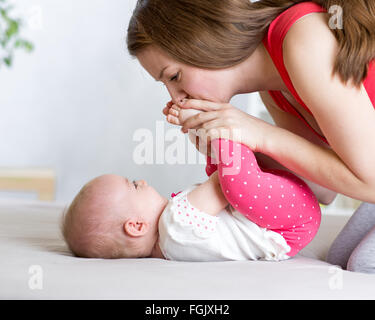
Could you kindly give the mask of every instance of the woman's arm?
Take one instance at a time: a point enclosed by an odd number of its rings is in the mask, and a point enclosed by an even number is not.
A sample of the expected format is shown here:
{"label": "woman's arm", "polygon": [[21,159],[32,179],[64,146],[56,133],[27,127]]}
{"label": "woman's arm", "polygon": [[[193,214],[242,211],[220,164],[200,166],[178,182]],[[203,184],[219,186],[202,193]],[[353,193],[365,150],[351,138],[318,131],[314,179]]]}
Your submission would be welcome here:
{"label": "woman's arm", "polygon": [[[352,144],[347,143],[348,136],[342,132],[341,125],[321,126],[323,133],[334,150],[317,145],[294,133],[256,118],[228,105],[198,100],[189,100],[181,105],[186,108],[194,108],[202,110],[212,110],[192,117],[184,123],[183,133],[192,128],[205,129],[200,138],[211,140],[222,137],[221,130],[226,132],[236,129],[242,134],[235,138],[229,137],[234,141],[241,142],[255,152],[259,152],[268,156],[301,177],[335,192],[343,194],[353,198],[367,202],[375,202],[375,182],[373,169],[375,165],[375,138],[365,139],[367,131],[367,122],[361,118],[366,124],[362,129],[347,123],[345,127],[346,132],[350,131]],[[326,117],[331,117],[331,124],[337,112],[330,115],[325,111]],[[344,156],[336,154],[337,150],[344,151]],[[354,173],[353,167],[360,171],[360,176]],[[367,148],[368,158],[363,154]],[[357,108],[357,118],[361,108]],[[348,145],[346,149],[342,149],[344,144]],[[343,116],[340,117],[343,123]],[[368,132],[367,136],[372,137]],[[334,138],[330,137],[335,134]]]}
{"label": "woman's arm", "polygon": [[212,215],[216,215],[226,207],[228,203],[222,192],[218,176],[218,170],[210,175],[209,179],[204,182],[188,193],[187,197],[189,202],[196,208],[208,214]]}
{"label": "woman's arm", "polygon": [[332,150],[317,145],[285,129],[274,127],[268,130],[261,152],[266,154],[297,174],[313,182],[324,186],[329,189],[356,199],[368,202],[375,202],[375,111],[363,85],[358,89],[349,83],[345,85],[338,74],[333,74],[335,60],[339,53],[337,41],[324,19],[315,19],[311,18],[302,19],[291,27],[286,36],[283,43],[283,53],[284,63],[290,78],[297,93],[308,107],[330,145]]}
{"label": "woman's arm", "polygon": [[298,175],[282,165],[273,159],[269,157],[264,154],[257,152],[259,153],[254,153],[257,160],[259,166],[263,169],[278,169],[290,172],[297,176],[305,182],[309,187],[315,195],[319,202],[324,205],[328,205],[333,202],[337,195],[337,193],[322,186],[318,184],[312,182]]}
{"label": "woman's arm", "polygon": [[303,138],[285,129],[274,126],[268,133],[268,136],[263,147],[262,152],[289,169],[294,173],[324,187],[352,198],[367,202],[375,202],[375,190],[370,186],[358,178],[347,166],[334,151],[314,144]]}
{"label": "woman's arm", "polygon": [[[329,146],[319,138],[297,117],[280,109],[270,95],[266,92],[259,92],[262,100],[264,104],[276,125],[300,136],[313,143],[329,149]],[[271,158],[261,153],[254,153],[260,166],[266,168],[274,168],[289,171],[295,174],[307,184],[316,196],[319,202],[325,205],[328,205],[333,202],[337,195],[337,193],[318,184],[312,182],[298,175]]]}

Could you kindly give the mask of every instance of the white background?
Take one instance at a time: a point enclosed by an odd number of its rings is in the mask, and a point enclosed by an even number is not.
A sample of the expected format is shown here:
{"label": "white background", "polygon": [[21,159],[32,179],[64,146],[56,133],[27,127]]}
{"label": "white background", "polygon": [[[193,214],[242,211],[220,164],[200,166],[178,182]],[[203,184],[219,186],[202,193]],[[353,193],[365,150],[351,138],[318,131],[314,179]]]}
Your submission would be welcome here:
{"label": "white background", "polygon": [[[165,121],[161,111],[170,98],[168,92],[160,83],[156,83],[140,65],[138,61],[131,58],[126,49],[126,31],[136,0],[43,0],[17,0],[11,15],[25,19],[22,35],[36,45],[31,55],[20,51],[16,53],[12,69],[0,69],[0,167],[45,167],[54,169],[57,176],[57,201],[70,201],[83,184],[94,177],[106,173],[115,173],[134,179],[143,178],[165,196],[206,178],[203,164],[172,165],[168,164],[139,165],[133,161],[133,150],[140,143],[132,139],[136,129],[147,128],[155,135],[156,121]],[[249,97],[259,104],[258,93],[233,97],[232,104],[244,110],[249,109]],[[175,127],[165,122],[165,132]],[[258,109],[253,109],[255,115]]]}
{"label": "white background", "polygon": [[[18,0],[12,2],[15,7],[11,14],[16,17],[23,17],[24,25],[22,35],[33,43],[36,49],[30,54],[20,51],[16,53],[13,68],[0,70],[0,167],[22,168],[37,167],[53,168],[57,176],[56,201],[69,202],[86,182],[99,175],[107,173],[119,174],[134,179],[144,179],[164,196],[169,197],[171,192],[177,192],[194,183],[201,182],[205,179],[204,164],[156,164],[139,165],[133,160],[133,152],[140,142],[133,139],[133,134],[138,130],[144,128],[150,131],[154,138],[154,149],[161,146],[156,144],[156,129],[157,121],[165,121],[161,111],[170,98],[168,92],[160,83],[156,83],[140,65],[138,61],[131,58],[126,50],[126,30],[137,0]],[[267,121],[273,123],[257,93],[235,96],[230,103],[235,106]],[[36,195],[1,192],[0,197],[36,197]],[[351,199],[341,196],[329,207],[334,207],[343,200],[343,206],[352,205]],[[165,122],[164,133],[177,128]],[[164,151],[174,142],[165,142]]]}

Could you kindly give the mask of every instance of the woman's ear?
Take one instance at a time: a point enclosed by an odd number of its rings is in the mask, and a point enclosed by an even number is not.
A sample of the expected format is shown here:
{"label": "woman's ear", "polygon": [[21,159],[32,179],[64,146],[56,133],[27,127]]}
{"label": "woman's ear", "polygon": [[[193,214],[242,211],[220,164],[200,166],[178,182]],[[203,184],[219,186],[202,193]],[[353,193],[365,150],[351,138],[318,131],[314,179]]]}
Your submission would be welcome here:
{"label": "woman's ear", "polygon": [[139,237],[144,235],[148,232],[149,228],[149,224],[146,222],[140,219],[133,218],[126,221],[123,226],[125,233],[133,237]]}

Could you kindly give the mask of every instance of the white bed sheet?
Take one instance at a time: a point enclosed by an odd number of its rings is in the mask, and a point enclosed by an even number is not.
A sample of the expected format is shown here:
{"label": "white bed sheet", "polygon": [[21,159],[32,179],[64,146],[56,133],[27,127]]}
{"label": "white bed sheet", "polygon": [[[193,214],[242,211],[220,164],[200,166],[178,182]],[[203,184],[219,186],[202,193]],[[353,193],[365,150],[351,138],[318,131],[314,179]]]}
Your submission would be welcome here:
{"label": "white bed sheet", "polygon": [[[328,248],[349,217],[345,215],[324,215],[321,227],[315,239],[295,258],[281,262],[238,261],[199,263],[176,262],[157,259],[127,259],[109,260],[76,258],[71,255],[60,235],[58,222],[63,208],[62,204],[48,204],[36,201],[8,201],[0,200],[0,299],[143,299],[147,300],[162,299],[230,299],[375,299],[375,275],[362,274],[344,271],[324,262]],[[34,289],[36,278],[39,285]]]}

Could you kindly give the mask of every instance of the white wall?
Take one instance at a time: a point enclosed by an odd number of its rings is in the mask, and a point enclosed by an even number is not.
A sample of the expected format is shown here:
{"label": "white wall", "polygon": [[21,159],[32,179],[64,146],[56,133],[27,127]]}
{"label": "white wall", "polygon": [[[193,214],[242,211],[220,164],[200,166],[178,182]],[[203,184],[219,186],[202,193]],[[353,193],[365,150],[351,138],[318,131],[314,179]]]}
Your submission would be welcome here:
{"label": "white wall", "polygon": [[[15,6],[14,15],[25,17],[25,28],[23,35],[34,43],[36,49],[30,54],[20,52],[16,53],[14,66],[10,69],[0,69],[0,167],[52,167],[57,173],[57,201],[70,201],[83,184],[94,177],[106,173],[117,173],[135,179],[144,178],[165,196],[206,178],[203,164],[172,165],[167,163],[161,164],[138,165],[133,158],[133,152],[140,143],[133,139],[133,134],[142,128],[148,129],[155,138],[157,121],[164,121],[161,111],[170,97],[162,85],[157,83],[142,69],[137,60],[132,60],[127,53],[125,40],[127,27],[137,0],[18,0],[13,2]],[[273,124],[257,93],[235,96],[230,103]],[[357,207],[359,203],[340,195],[332,206]],[[165,122],[165,133],[171,133],[174,127]],[[1,192],[0,198],[17,195]],[[165,142],[166,147],[172,146],[173,142]]]}
{"label": "white wall", "polygon": [[[14,14],[21,14],[26,20],[27,29],[22,34],[35,44],[35,52],[28,54],[19,51],[16,55],[13,68],[0,70],[0,167],[47,167],[55,169],[57,176],[57,201],[70,201],[82,185],[95,176],[105,173],[116,173],[135,179],[144,178],[165,196],[180,190],[193,183],[201,181],[206,177],[203,164],[172,165],[168,164],[139,165],[133,161],[132,152],[139,142],[133,140],[133,134],[139,128],[149,128],[155,136],[156,121],[164,120],[161,110],[170,98],[166,90],[158,84],[142,69],[137,60],[132,60],[127,53],[125,40],[128,23],[136,1],[110,0],[16,0]],[[249,95],[239,95],[232,100],[232,104],[246,111]],[[165,122],[165,130],[171,130],[172,126]]]}

